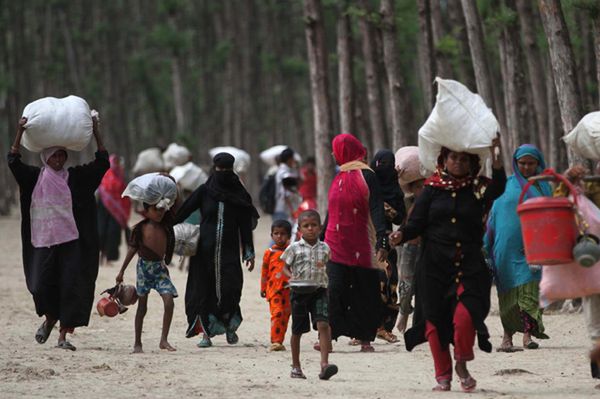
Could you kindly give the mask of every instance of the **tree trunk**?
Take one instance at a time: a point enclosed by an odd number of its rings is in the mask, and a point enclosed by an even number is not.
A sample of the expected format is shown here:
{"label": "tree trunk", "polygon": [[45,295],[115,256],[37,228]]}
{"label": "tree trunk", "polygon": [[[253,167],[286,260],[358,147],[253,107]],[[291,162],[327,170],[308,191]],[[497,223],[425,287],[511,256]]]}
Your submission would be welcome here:
{"label": "tree trunk", "polygon": [[431,22],[436,63],[436,68],[437,76],[447,79],[453,78],[452,68],[448,59],[447,55],[442,52],[439,47],[441,41],[445,35],[445,30],[444,30],[442,13],[440,5],[440,0],[430,0]]}
{"label": "tree trunk", "polygon": [[351,28],[350,18],[346,13],[347,4],[345,2],[338,18],[337,27],[337,42],[338,64],[339,92],[340,121],[341,133],[349,133],[356,134],[355,107],[355,98],[353,76],[353,52]]}
{"label": "tree trunk", "polygon": [[422,72],[418,75],[421,77],[421,83],[425,101],[425,110],[428,114],[432,109],[435,103],[435,97],[433,91],[433,84],[436,74],[436,70],[433,43],[433,36],[431,22],[431,13],[429,4],[429,0],[417,0],[419,24],[418,55],[420,68]]}
{"label": "tree trunk", "polygon": [[381,5],[380,12],[382,16],[382,27],[384,60],[386,69],[390,100],[389,99],[392,126],[393,150],[397,149],[408,144],[410,140],[408,136],[412,133],[411,122],[411,105],[407,93],[407,91],[401,71],[398,52],[396,45],[396,36],[395,15],[392,0],[382,0]]}
{"label": "tree trunk", "polygon": [[594,44],[594,49],[596,65],[596,72],[597,90],[598,90],[597,94],[598,102],[595,106],[600,107],[600,12],[597,12],[593,20]]}
{"label": "tree trunk", "polygon": [[524,78],[523,73],[522,56],[519,37],[519,26],[516,14],[516,8],[513,0],[505,0],[504,2],[507,8],[514,11],[514,17],[510,20],[505,22],[502,28],[499,45],[499,50],[502,67],[502,78],[504,89],[504,101],[506,112],[506,126],[510,139],[510,152],[522,143],[531,141],[527,131],[526,122],[527,102]]}
{"label": "tree trunk", "polygon": [[[576,68],[568,31],[559,0],[538,0],[543,27],[548,41],[550,56],[563,130],[563,135],[569,133],[575,126],[582,116],[582,109],[577,81]],[[576,163],[588,164],[586,160],[569,151],[569,165]]]}
{"label": "tree trunk", "polygon": [[372,139],[373,151],[386,148],[386,134],[384,124],[383,106],[380,88],[380,81],[376,54],[375,39],[372,25],[368,20],[368,16],[370,9],[367,0],[360,0],[359,4],[364,14],[359,20],[359,27],[362,37],[362,48],[365,66],[365,75],[367,96]]}
{"label": "tree trunk", "polygon": [[448,14],[452,28],[456,38],[459,42],[460,48],[458,74],[460,81],[472,90],[476,90],[476,83],[470,56],[469,44],[465,20],[460,0],[448,0]]}
{"label": "tree trunk", "polygon": [[542,61],[542,56],[538,47],[535,28],[537,25],[530,0],[516,0],[520,28],[522,35],[525,58],[527,64],[528,78],[532,93],[534,106],[538,140],[542,153],[547,154],[549,149],[548,132],[548,112],[546,88],[546,83],[544,75],[544,69]]}
{"label": "tree trunk", "polygon": [[318,207],[321,214],[325,215],[327,207],[327,198],[329,187],[333,177],[334,164],[331,155],[331,139],[332,125],[331,112],[328,89],[328,64],[324,23],[321,4],[320,0],[304,0],[304,10],[305,30],[310,73],[315,141],[315,149],[316,165],[319,172],[318,187]]}

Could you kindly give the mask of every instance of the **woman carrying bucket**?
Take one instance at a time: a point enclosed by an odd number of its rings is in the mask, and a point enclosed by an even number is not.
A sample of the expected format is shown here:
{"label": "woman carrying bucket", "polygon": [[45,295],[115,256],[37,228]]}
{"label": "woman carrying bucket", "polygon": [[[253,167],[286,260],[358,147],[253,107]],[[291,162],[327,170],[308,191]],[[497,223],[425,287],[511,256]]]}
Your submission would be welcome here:
{"label": "woman carrying bucket", "polygon": [[[504,194],[495,201],[489,216],[484,244],[495,274],[495,279],[499,300],[500,316],[504,331],[502,343],[498,350],[500,352],[513,352],[523,349],[513,346],[513,336],[515,332],[523,332],[523,347],[527,349],[536,349],[540,346],[532,340],[532,336],[541,339],[547,339],[542,321],[542,310],[539,306],[539,283],[541,279],[541,267],[527,264],[525,257],[521,225],[517,210],[520,195],[529,177],[541,173],[545,168],[545,160],[540,151],[533,145],[525,144],[515,150],[512,161],[514,174],[508,178]],[[544,181],[538,181],[530,187],[525,195],[525,199],[542,196],[552,196],[552,189],[550,184]]]}
{"label": "woman carrying bucket", "polygon": [[474,359],[473,346],[477,334],[480,350],[491,352],[489,334],[484,322],[489,311],[491,283],[490,276],[481,251],[484,231],[483,220],[491,202],[503,193],[506,180],[501,158],[494,155],[501,154],[499,139],[495,139],[491,148],[493,163],[492,180],[479,176],[480,162],[479,156],[463,152],[455,152],[443,147],[438,159],[437,171],[426,180],[424,189],[416,200],[413,210],[405,226],[391,235],[392,244],[396,245],[421,236],[421,257],[417,265],[416,280],[416,303],[413,327],[405,333],[405,343],[408,350],[428,340],[434,361],[437,384],[433,391],[449,391],[452,378],[452,360],[449,349],[449,343],[454,342],[455,369],[464,392],[472,392],[477,385],[467,369],[466,362]]}

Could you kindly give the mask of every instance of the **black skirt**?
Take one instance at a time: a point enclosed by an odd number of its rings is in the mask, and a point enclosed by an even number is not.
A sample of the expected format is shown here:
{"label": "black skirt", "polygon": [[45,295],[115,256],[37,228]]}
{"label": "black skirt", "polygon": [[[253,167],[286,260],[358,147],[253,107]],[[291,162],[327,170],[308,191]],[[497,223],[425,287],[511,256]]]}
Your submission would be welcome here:
{"label": "black skirt", "polygon": [[329,321],[332,332],[332,338],[336,339],[341,336],[345,336],[363,341],[374,341],[378,329],[381,324],[383,307],[380,295],[380,278],[378,269],[371,269],[355,266],[348,266],[330,261],[327,265],[329,302]]}

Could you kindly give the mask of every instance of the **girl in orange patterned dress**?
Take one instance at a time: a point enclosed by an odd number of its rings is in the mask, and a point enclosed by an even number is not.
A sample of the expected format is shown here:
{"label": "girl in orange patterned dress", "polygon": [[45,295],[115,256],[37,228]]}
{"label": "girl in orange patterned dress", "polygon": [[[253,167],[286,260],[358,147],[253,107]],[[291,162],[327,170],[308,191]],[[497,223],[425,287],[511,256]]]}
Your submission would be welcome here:
{"label": "girl in orange patterned dress", "polygon": [[283,271],[285,265],[280,256],[289,244],[292,228],[291,224],[285,220],[275,220],[271,227],[271,237],[274,242],[273,246],[265,251],[263,259],[261,277],[261,297],[266,298],[269,303],[271,318],[271,344],[270,351],[282,351],[286,349],[283,343],[291,312],[290,297],[290,288],[287,286],[288,278]]}

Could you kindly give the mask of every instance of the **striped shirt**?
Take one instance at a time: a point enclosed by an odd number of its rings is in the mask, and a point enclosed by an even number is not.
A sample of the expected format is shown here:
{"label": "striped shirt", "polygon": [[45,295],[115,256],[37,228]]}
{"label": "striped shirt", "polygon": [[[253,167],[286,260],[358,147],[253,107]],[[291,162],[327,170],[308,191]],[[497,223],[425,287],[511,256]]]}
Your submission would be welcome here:
{"label": "striped shirt", "polygon": [[291,244],[280,257],[290,268],[292,272],[292,280],[310,280],[315,282],[322,287],[327,287],[328,281],[325,264],[330,260],[330,248],[326,243],[319,240],[312,246],[307,243],[304,239],[300,240]]}

